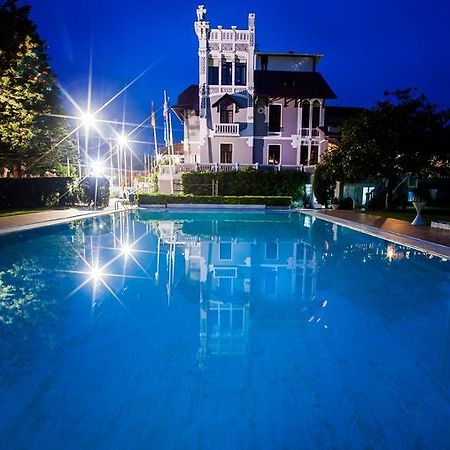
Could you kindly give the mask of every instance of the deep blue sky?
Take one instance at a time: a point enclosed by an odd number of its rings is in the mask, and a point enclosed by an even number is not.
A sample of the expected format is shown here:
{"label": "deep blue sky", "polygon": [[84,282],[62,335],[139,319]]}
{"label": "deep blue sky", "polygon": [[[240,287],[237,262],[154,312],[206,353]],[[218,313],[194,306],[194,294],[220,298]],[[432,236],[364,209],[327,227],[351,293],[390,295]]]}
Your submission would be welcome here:
{"label": "deep blue sky", "polygon": [[[309,53],[317,52],[325,55],[318,68],[339,97],[333,104],[357,106],[370,106],[385,90],[415,86],[424,91],[433,101],[446,107],[450,106],[450,53],[448,43],[448,31],[450,23],[450,4],[448,0],[409,1],[393,0],[379,0],[368,2],[357,0],[323,0],[319,2],[306,2],[287,0],[246,2],[241,0],[205,1],[211,25],[246,27],[248,12],[256,12],[256,32],[259,49],[265,51],[295,51]],[[162,91],[166,88],[174,104],[178,94],[188,85],[197,81],[197,43],[193,28],[198,1],[106,0],[28,0],[32,7],[32,18],[38,23],[38,30],[48,45],[53,67],[62,84],[81,105],[85,101],[90,50],[93,55],[93,102],[100,105],[146,68],[152,65],[151,69],[127,91],[125,108],[128,120],[141,122],[149,113],[151,99],[159,107],[162,103]],[[124,99],[123,95],[102,112],[105,118],[120,118]],[[176,137],[181,138],[181,127],[175,117]],[[145,140],[151,138],[145,130],[141,137]],[[156,119],[162,126],[162,118],[160,113]]]}

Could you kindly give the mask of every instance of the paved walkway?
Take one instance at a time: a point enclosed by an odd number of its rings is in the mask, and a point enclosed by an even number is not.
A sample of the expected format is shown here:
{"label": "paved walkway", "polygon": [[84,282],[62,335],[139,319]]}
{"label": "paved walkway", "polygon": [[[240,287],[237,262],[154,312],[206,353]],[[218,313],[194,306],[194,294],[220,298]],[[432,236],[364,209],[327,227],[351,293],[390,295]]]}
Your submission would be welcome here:
{"label": "paved walkway", "polygon": [[424,251],[448,258],[450,258],[450,231],[441,229],[432,228],[428,226],[413,226],[404,221],[351,211],[331,210],[309,210],[301,212],[317,217],[326,219],[338,224],[374,235],[400,244],[405,245]]}
{"label": "paved walkway", "polygon": [[[0,235],[40,227],[61,223],[70,222],[68,221],[111,213],[115,211],[113,204],[102,210],[92,210],[77,208],[71,208],[56,210],[52,210],[40,212],[0,217]],[[125,208],[121,205],[118,210],[119,211],[129,210],[131,207]]]}

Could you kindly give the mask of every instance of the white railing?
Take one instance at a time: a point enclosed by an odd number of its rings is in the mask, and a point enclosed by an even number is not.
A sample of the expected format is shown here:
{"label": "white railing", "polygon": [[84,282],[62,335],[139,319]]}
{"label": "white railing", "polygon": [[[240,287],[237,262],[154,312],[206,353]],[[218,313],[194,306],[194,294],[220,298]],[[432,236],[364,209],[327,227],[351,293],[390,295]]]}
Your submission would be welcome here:
{"label": "white railing", "polygon": [[318,137],[319,135],[319,130],[316,128],[311,128],[313,129],[307,128],[302,128],[301,131],[301,136],[304,137]]}
{"label": "white railing", "polygon": [[239,124],[237,123],[221,123],[219,124],[214,124],[214,134],[217,136],[239,136]]}
{"label": "white railing", "polygon": [[262,165],[257,163],[253,164],[225,163],[182,163],[184,164],[164,165],[159,165],[159,171],[160,175],[171,174],[173,175],[185,172],[198,171],[226,172],[239,171],[245,170],[251,168],[258,170],[283,171],[305,171],[305,165]]}

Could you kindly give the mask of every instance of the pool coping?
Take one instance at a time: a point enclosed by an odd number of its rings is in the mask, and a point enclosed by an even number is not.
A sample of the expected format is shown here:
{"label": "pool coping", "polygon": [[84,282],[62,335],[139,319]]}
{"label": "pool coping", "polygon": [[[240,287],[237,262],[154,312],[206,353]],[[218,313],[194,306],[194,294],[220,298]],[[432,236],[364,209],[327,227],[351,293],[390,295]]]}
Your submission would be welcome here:
{"label": "pool coping", "polygon": [[368,234],[394,243],[400,245],[404,245],[416,250],[417,250],[445,259],[450,259],[450,247],[418,238],[416,238],[392,231],[388,231],[377,227],[364,224],[350,220],[321,213],[317,210],[297,209],[301,213],[343,226],[350,229]]}
{"label": "pool coping", "polygon": [[[387,231],[376,227],[321,213],[316,210],[302,209],[296,208],[290,211],[295,211],[361,232],[401,245],[405,245],[414,249],[436,256],[446,259],[450,259],[450,247],[391,231]],[[0,228],[0,236],[16,233],[38,228],[61,224],[83,219],[121,212],[132,211],[140,208],[136,206],[126,208],[122,208],[115,210],[106,209],[99,211],[86,212],[85,214],[76,214],[62,218],[45,220],[29,224],[23,225]],[[197,210],[229,209],[236,211],[237,208],[220,208],[220,205],[208,205],[208,208],[201,208],[205,205],[197,205]],[[251,205],[254,207],[249,209],[255,211],[271,211],[269,208],[253,208],[258,205]],[[170,209],[179,211],[188,209],[185,204],[183,207]],[[169,208],[162,207],[161,209],[167,211]],[[278,211],[274,207],[273,211]],[[154,209],[150,207],[149,210]]]}
{"label": "pool coping", "polygon": [[34,229],[39,228],[72,222],[77,220],[81,220],[93,217],[97,217],[102,215],[113,214],[118,212],[122,212],[133,211],[137,209],[137,206],[131,206],[126,208],[124,207],[115,210],[111,209],[105,209],[97,211],[93,211],[87,212],[83,214],[77,214],[61,218],[44,220],[24,225],[11,226],[7,227],[0,227],[0,236],[26,231]]}

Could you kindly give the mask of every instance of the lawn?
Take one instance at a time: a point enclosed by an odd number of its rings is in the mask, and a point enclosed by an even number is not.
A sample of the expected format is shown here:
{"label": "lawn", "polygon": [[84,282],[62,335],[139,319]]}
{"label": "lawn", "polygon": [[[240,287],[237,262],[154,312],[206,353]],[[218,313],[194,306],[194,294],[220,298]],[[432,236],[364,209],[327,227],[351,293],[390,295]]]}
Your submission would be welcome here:
{"label": "lawn", "polygon": [[[363,212],[365,213],[383,217],[396,219],[405,221],[412,222],[416,215],[415,211],[413,207],[407,207],[405,211],[399,210],[390,211],[378,210],[367,210]],[[445,221],[450,222],[450,208],[426,207],[426,205],[422,212],[422,215],[428,225],[430,224],[432,220]]]}

